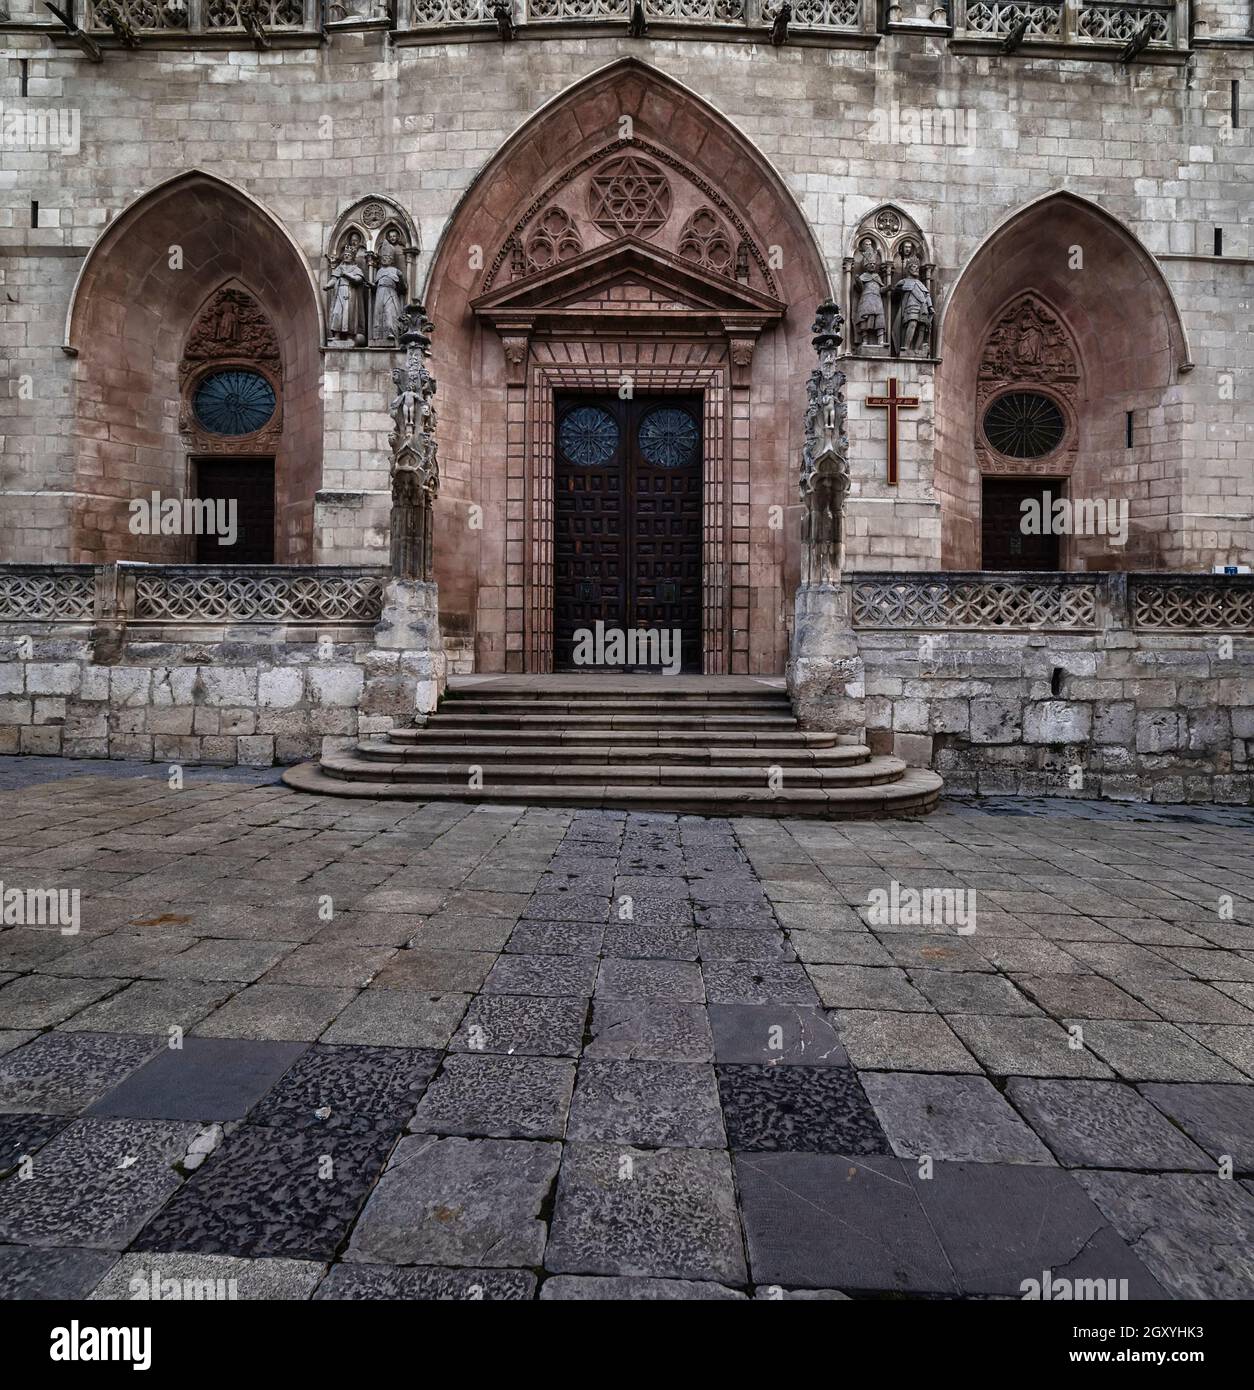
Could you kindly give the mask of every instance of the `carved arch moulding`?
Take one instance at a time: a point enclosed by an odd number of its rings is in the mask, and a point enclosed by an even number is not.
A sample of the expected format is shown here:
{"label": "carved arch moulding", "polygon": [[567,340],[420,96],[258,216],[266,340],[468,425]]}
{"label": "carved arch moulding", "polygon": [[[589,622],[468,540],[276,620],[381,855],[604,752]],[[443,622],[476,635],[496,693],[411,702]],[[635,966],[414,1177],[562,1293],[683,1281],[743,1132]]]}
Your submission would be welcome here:
{"label": "carved arch moulding", "polygon": [[322,287],[326,300],[326,346],[334,348],[397,348],[397,326],[402,310],[415,290],[420,243],[416,226],[407,211],[393,199],[380,195],[372,195],[359,199],[341,214],[333,228],[324,257]]}
{"label": "carved arch moulding", "polygon": [[[1075,467],[1078,441],[1077,412],[1083,369],[1072,331],[1042,296],[1028,290],[1014,297],[999,310],[984,338],[977,375],[975,452],[981,473],[1069,476]],[[1006,431],[1005,437],[992,434],[992,408],[1000,407],[998,428]]]}
{"label": "carved arch moulding", "polygon": [[857,226],[844,261],[845,287],[851,350],[858,355],[876,357],[932,358],[935,354],[935,267],[926,237],[916,221],[895,205],[885,203],[865,216]]}

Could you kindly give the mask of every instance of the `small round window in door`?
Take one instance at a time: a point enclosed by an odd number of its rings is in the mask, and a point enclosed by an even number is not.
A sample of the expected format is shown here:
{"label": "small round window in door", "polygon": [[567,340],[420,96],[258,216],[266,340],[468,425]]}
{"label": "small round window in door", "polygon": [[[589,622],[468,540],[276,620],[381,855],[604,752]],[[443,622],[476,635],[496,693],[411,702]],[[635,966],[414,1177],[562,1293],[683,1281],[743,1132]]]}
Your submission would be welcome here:
{"label": "small round window in door", "polygon": [[639,430],[639,445],[642,456],[650,466],[665,468],[678,468],[689,464],[696,456],[700,437],[696,423],[687,411],[671,407],[659,407],[649,412],[642,421]]}
{"label": "small round window in door", "polygon": [[558,433],[558,443],[563,456],[573,464],[585,467],[604,466],[613,456],[618,444],[619,434],[618,425],[611,414],[598,406],[579,406],[567,412],[560,422]]}

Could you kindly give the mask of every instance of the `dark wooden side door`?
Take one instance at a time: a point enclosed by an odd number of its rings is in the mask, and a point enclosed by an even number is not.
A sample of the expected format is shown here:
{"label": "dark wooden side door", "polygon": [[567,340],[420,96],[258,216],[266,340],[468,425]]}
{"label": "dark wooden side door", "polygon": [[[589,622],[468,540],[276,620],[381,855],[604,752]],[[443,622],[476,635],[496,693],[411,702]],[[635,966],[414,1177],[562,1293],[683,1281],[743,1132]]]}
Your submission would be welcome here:
{"label": "dark wooden side door", "polygon": [[[1022,502],[1030,497],[1040,504],[1046,491],[1054,501],[1066,495],[1066,480],[1039,478],[987,478],[983,478],[981,522],[982,540],[982,568],[986,570],[1016,570],[1055,571],[1060,568],[1060,537],[1054,534],[1032,535],[1023,533],[1021,526],[1023,519]],[[1043,519],[1048,524],[1048,511]]]}
{"label": "dark wooden side door", "polygon": [[556,400],[555,479],[555,668],[574,669],[574,634],[601,621],[607,628],[677,630],[683,669],[701,670],[702,457],[700,397],[649,397],[623,401],[614,396],[569,396]]}
{"label": "dark wooden side door", "polygon": [[202,457],[194,460],[194,496],[202,501],[222,499],[236,504],[236,536],[234,544],[225,545],[217,535],[200,535],[195,538],[196,564],[273,564],[275,555],[275,491],[273,458],[228,458]]}

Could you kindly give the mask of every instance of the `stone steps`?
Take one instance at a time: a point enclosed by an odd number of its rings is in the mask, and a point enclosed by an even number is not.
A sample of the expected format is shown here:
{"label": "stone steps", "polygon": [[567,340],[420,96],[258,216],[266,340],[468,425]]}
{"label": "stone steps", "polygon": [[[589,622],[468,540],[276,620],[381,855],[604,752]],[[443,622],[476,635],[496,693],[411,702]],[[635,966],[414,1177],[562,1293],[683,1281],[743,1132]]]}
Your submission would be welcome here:
{"label": "stone steps", "polygon": [[936,805],[942,779],[928,770],[910,769],[898,758],[877,756],[851,736],[799,729],[784,691],[763,685],[687,677],[674,686],[667,678],[599,677],[488,680],[453,690],[423,726],[399,730],[285,772],[284,782],[299,790],[349,797],[673,811],[704,815],[871,817],[924,814]]}

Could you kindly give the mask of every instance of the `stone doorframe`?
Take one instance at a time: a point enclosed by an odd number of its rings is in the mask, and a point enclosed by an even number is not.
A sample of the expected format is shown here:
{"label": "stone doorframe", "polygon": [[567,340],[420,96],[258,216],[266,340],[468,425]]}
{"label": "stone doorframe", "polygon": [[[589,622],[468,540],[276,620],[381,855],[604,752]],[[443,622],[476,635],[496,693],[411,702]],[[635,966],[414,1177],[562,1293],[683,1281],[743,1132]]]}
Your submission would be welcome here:
{"label": "stone doorframe", "polygon": [[505,360],[506,516],[506,628],[508,641],[507,668],[532,673],[551,672],[553,664],[554,558],[554,397],[557,392],[618,393],[628,382],[633,395],[702,394],[703,408],[702,671],[711,675],[747,670],[749,627],[751,370],[758,336],[782,317],[784,304],[733,280],[704,271],[657,248],[628,238],[472,300],[472,311],[499,334]]}

